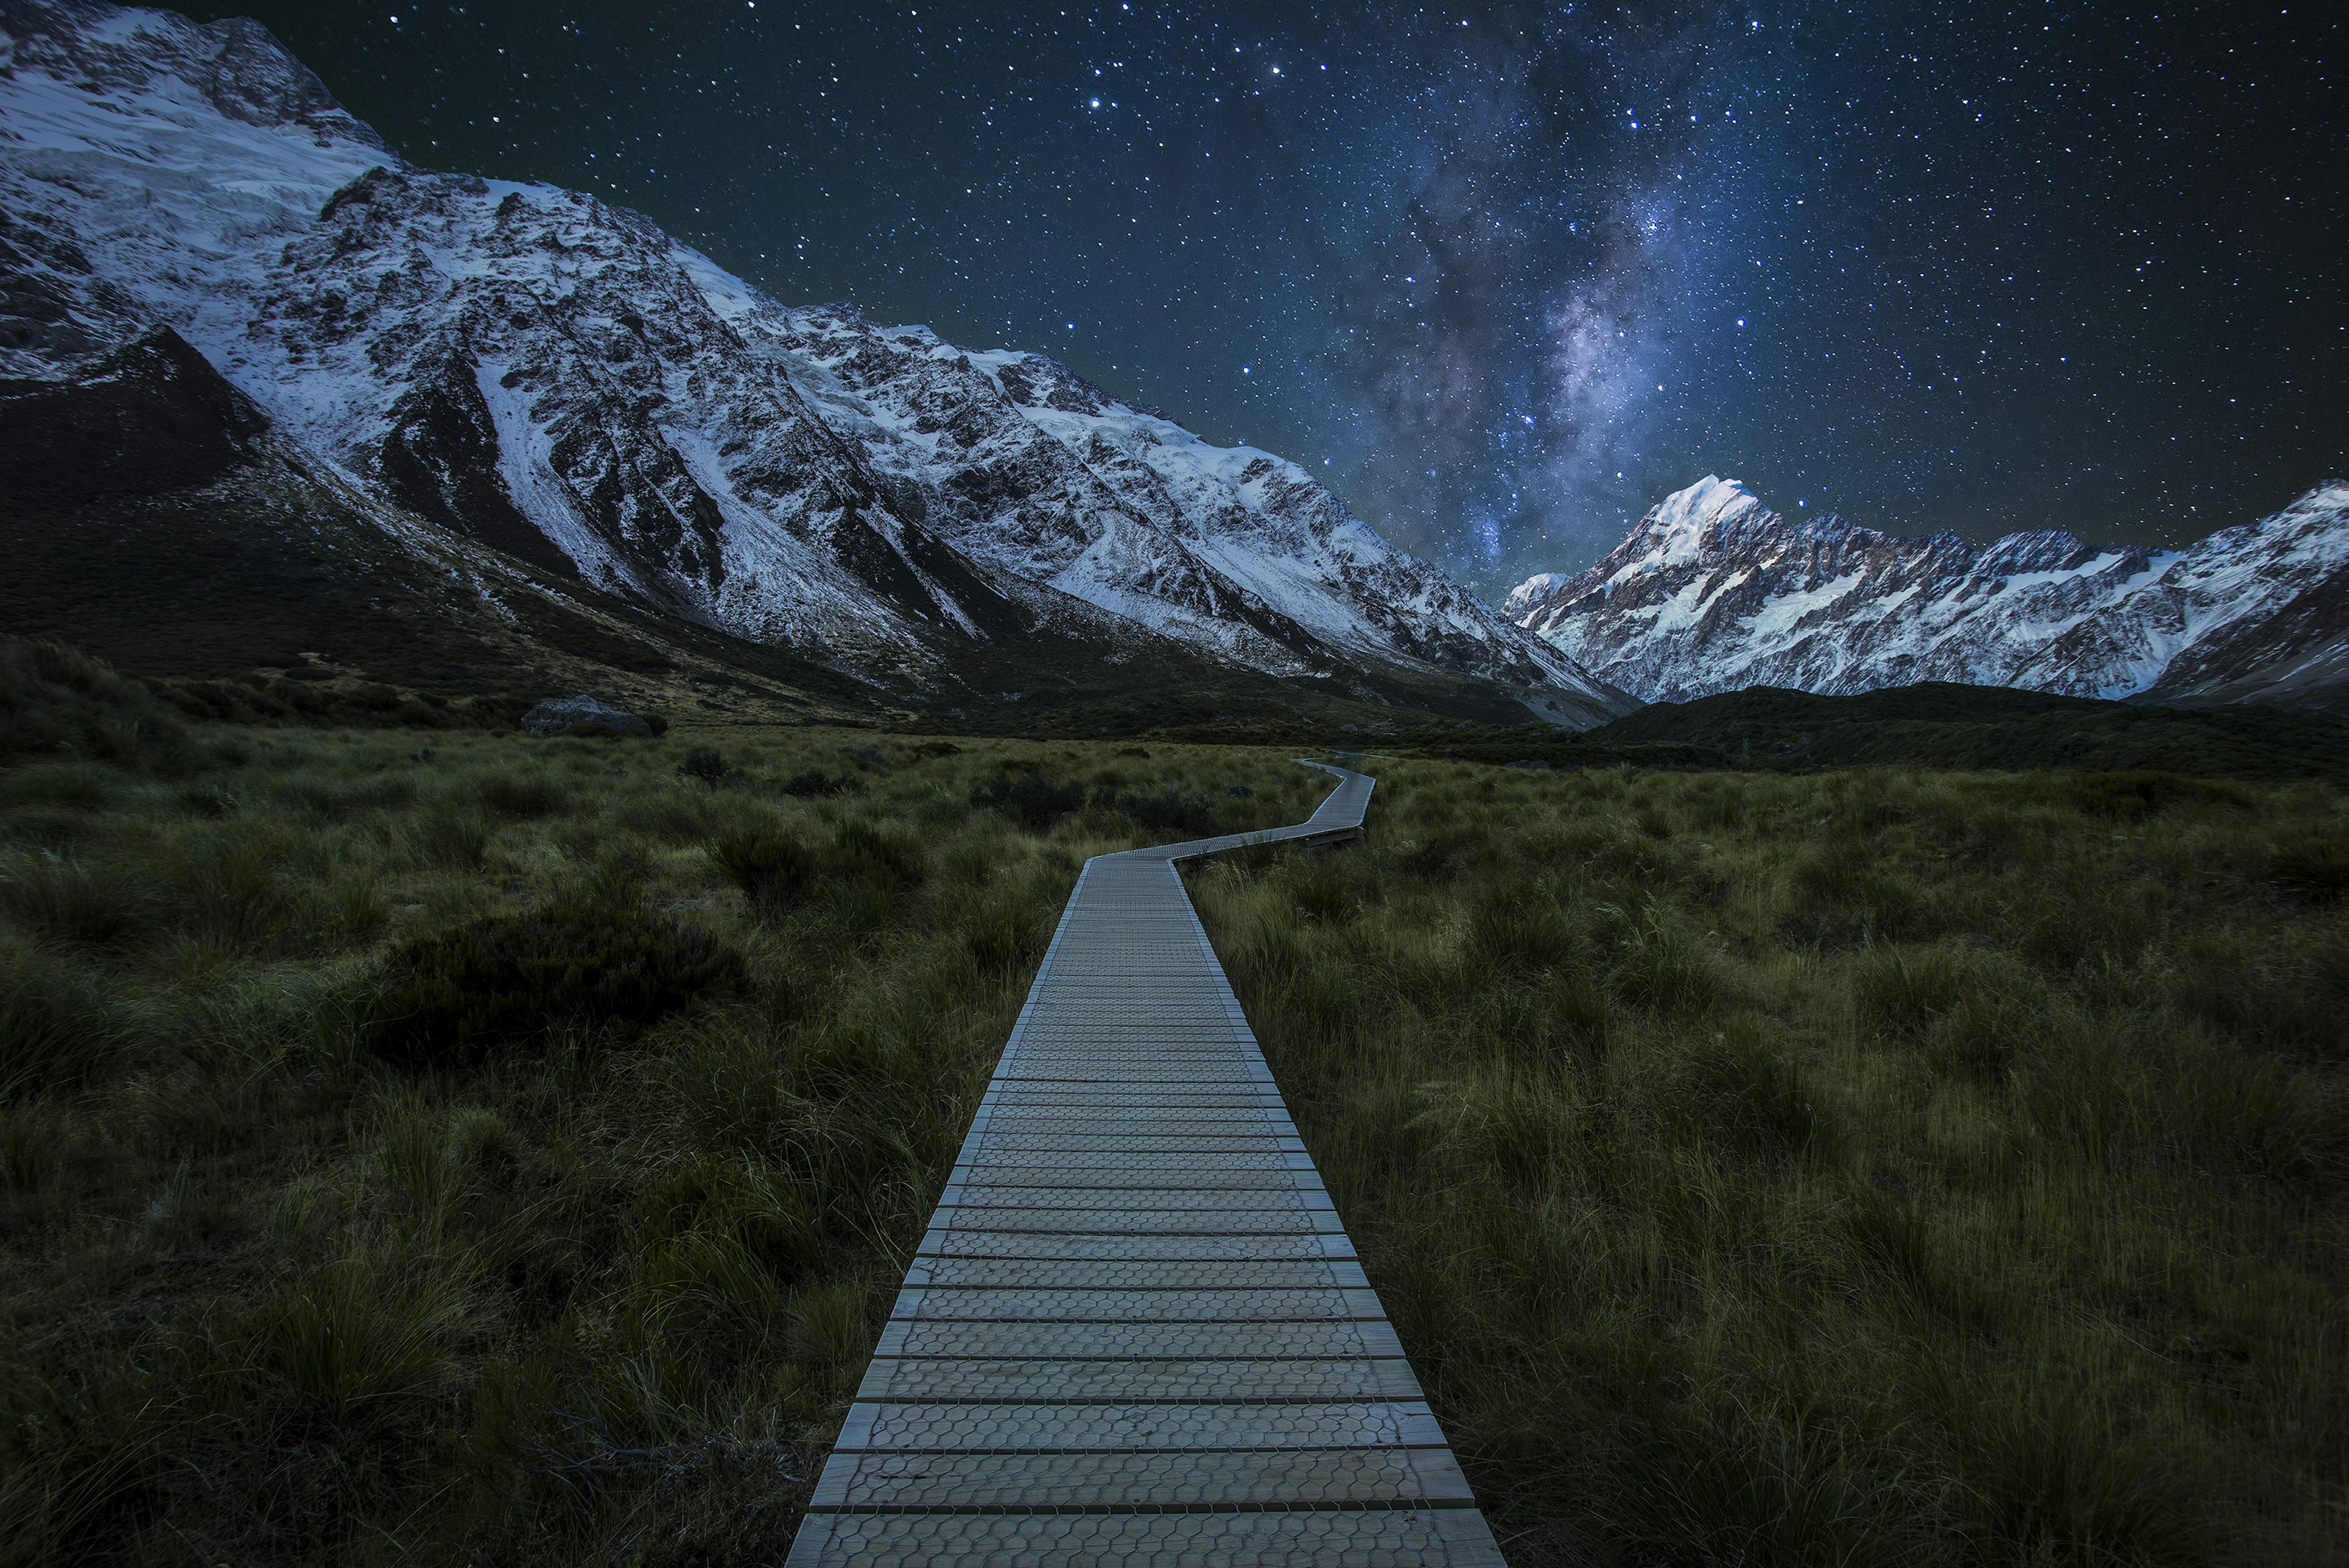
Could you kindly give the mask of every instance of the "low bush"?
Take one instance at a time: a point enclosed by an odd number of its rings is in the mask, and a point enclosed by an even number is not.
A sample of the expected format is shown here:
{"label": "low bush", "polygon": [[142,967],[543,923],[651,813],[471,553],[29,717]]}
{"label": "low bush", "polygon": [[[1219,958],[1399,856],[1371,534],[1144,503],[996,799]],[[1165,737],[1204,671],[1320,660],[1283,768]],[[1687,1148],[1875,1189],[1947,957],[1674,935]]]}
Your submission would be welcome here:
{"label": "low bush", "polygon": [[711,858],[727,877],[761,909],[781,909],[801,901],[817,870],[817,857],[800,842],[777,829],[747,827],[721,837],[711,848]]}
{"label": "low bush", "polygon": [[719,752],[709,748],[697,748],[689,750],[677,771],[681,776],[705,783],[713,795],[731,770]]}
{"label": "low bush", "polygon": [[1092,804],[1095,807],[1119,811],[1144,828],[1158,833],[1182,833],[1195,836],[1210,836],[1216,829],[1211,803],[1205,797],[1168,792],[1149,795],[1122,794],[1106,789],[1096,792]]}
{"label": "low bush", "polygon": [[995,810],[1032,832],[1046,832],[1055,822],[1086,806],[1088,792],[1081,782],[1054,783],[1035,773],[1023,773],[984,782],[973,787],[968,796],[972,806]]}
{"label": "low bush", "polygon": [[413,1068],[477,1064],[498,1046],[543,1044],[554,1029],[639,1030],[702,999],[733,994],[746,977],[741,956],[698,928],[655,919],[637,910],[585,902],[554,905],[531,915],[489,918],[408,943],[392,958],[367,1030],[370,1044],[385,1059]]}
{"label": "low bush", "polygon": [[781,788],[786,794],[800,798],[829,797],[856,791],[862,788],[852,775],[831,776],[818,768],[795,774],[787,779]]}
{"label": "low bush", "polygon": [[2060,791],[2077,810],[2131,823],[2159,812],[2176,801],[2241,806],[2250,799],[2240,786],[2155,771],[2074,774],[2063,780]]}
{"label": "low bush", "polygon": [[510,820],[533,820],[567,812],[571,803],[570,792],[562,784],[542,774],[498,774],[482,780],[477,793],[483,805],[492,813]]}

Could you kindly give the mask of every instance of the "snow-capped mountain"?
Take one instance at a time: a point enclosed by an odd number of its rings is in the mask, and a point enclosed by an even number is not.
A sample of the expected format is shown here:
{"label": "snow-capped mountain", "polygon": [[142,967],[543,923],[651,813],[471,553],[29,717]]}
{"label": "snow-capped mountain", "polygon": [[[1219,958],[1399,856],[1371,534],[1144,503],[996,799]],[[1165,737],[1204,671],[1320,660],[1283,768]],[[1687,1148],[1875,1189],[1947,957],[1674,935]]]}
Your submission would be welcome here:
{"label": "snow-capped mountain", "polygon": [[757,642],[795,649],[875,680],[934,687],[974,645],[1002,645],[1048,627],[1130,660],[1169,639],[1225,666],[1288,677],[1394,672],[1500,682],[1566,722],[1590,722],[1633,705],[1429,565],[1399,553],[1295,464],[1255,449],[1215,447],[1155,411],[1119,401],[1038,354],[962,351],[922,327],[881,328],[848,306],[790,307],[633,214],[574,192],[428,171],[403,162],[261,27],[73,0],[0,7],[0,376],[54,379],[160,325],[173,329],[272,421],[277,435],[368,496],[556,575]]}
{"label": "snow-capped mountain", "polygon": [[2180,551],[2089,546],[2062,530],[2016,534],[1977,547],[1951,532],[1905,539],[1853,525],[1832,514],[1794,521],[1772,511],[1736,481],[1708,477],[1653,507],[1611,553],[1582,574],[1531,576],[1506,598],[1504,613],[1603,679],[1650,701],[1674,701],[1763,684],[1835,695],[1929,680],[2026,688],[2080,696],[2336,704],[2349,697],[2349,482],[2331,481],[2262,521],[2218,532]]}

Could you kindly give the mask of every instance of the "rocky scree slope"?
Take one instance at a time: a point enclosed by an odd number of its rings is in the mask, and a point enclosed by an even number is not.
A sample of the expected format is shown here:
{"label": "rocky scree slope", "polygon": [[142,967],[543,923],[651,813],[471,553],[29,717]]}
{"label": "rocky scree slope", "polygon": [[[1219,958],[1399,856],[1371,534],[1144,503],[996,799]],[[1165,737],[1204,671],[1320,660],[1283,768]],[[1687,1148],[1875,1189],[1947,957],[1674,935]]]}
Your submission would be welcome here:
{"label": "rocky scree slope", "polygon": [[1117,401],[1040,355],[964,352],[921,328],[881,329],[847,306],[786,307],[632,213],[574,192],[431,172],[400,161],[256,23],[214,23],[74,0],[0,9],[0,375],[70,379],[92,356],[167,326],[261,410],[281,441],[368,502],[573,584],[765,645],[790,648],[905,692],[947,694],[998,676],[1006,649],[1115,666],[1180,651],[1216,667],[1334,681],[1362,696],[1397,680],[1495,685],[1560,722],[1586,724],[1634,705],[1430,566],[1394,550],[1294,464],[1254,450],[1215,448],[1154,411]]}
{"label": "rocky scree slope", "polygon": [[2066,531],[2031,531],[1976,547],[1951,532],[1908,539],[1855,526],[1832,514],[1795,521],[1771,510],[1736,481],[1708,477],[1656,505],[1611,553],[1582,574],[1535,576],[1509,595],[1503,612],[1599,677],[1651,701],[1675,701],[1760,685],[1837,695],[1928,681],[2013,687],[2078,696],[2185,702],[2253,701],[2349,711],[2349,482],[2331,481],[2259,523],[2220,531],[2180,551],[2088,546]]}

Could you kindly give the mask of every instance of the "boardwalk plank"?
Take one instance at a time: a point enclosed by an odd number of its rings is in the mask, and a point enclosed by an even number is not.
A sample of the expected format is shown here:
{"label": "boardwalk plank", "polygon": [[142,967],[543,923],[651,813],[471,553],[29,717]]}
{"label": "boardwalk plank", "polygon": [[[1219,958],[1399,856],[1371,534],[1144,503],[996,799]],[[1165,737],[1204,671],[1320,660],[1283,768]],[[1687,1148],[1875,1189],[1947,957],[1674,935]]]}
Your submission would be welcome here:
{"label": "boardwalk plank", "polygon": [[1371,782],[1336,769],[1340,785],[1299,827],[1097,857],[1082,872],[887,1323],[788,1560],[797,1568],[848,1564],[1347,1563],[1496,1565],[1501,1560],[1174,870],[1176,859],[1251,842],[1357,837]]}

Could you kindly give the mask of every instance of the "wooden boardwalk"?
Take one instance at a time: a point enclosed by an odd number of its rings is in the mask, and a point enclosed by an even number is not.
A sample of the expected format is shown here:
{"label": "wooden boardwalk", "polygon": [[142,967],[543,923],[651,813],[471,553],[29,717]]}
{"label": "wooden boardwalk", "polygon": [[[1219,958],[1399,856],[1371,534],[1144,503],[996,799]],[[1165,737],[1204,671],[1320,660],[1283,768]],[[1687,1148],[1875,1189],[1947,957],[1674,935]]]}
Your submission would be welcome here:
{"label": "wooden boardwalk", "polygon": [[1179,880],[1175,860],[1252,843],[1358,837],[1373,781],[1333,767],[1341,783],[1308,822],[1288,828],[1104,856],[1086,863],[793,1543],[792,1564],[1496,1564],[1499,1553],[1359,1263]]}

